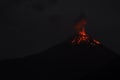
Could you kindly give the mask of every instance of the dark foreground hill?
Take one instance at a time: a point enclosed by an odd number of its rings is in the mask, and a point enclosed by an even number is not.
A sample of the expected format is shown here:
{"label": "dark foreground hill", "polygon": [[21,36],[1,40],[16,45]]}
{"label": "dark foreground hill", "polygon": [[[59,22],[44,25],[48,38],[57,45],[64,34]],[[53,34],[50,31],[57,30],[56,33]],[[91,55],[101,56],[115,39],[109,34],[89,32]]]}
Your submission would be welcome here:
{"label": "dark foreground hill", "polygon": [[48,50],[43,52],[36,55],[33,55],[20,59],[6,60],[1,62],[0,65],[1,65],[0,72],[1,73],[6,75],[7,74],[15,74],[12,76],[14,76],[18,75],[22,77],[24,74],[24,76],[29,75],[29,77],[31,77],[30,75],[34,76],[34,74],[40,78],[40,80],[88,80],[93,79],[97,80],[110,79],[115,80],[118,78],[120,79],[119,74],[120,76],[120,63],[119,56],[117,55],[113,52],[105,47],[101,44],[97,45],[82,44],[78,45],[74,45],[70,44],[67,40],[67,42],[62,43],[53,47],[48,49]]}

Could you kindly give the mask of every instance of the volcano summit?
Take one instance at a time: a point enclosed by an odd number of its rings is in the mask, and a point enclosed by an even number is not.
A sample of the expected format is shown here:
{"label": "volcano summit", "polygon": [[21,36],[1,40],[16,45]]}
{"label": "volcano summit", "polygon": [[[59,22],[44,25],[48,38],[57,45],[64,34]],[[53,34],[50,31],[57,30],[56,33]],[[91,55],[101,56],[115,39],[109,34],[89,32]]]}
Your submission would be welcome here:
{"label": "volcano summit", "polygon": [[76,23],[74,27],[76,31],[76,35],[72,41],[73,44],[78,44],[78,45],[82,43],[84,43],[92,45],[96,45],[100,44],[100,42],[96,40],[91,38],[86,32],[85,27],[87,23],[87,19],[84,17],[80,16],[80,17]]}

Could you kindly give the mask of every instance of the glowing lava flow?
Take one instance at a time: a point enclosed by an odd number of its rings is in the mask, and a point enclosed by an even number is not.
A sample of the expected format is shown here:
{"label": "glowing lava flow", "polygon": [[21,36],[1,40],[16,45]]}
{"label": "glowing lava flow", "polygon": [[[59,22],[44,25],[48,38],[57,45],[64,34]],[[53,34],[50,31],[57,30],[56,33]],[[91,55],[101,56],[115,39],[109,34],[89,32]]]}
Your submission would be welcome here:
{"label": "glowing lava flow", "polygon": [[86,33],[85,28],[87,22],[86,19],[82,19],[81,21],[80,19],[80,23],[79,21],[75,26],[75,27],[77,34],[73,40],[72,39],[72,44],[77,44],[84,43],[92,45],[96,45],[100,44],[100,42],[94,39],[90,39],[92,38]]}

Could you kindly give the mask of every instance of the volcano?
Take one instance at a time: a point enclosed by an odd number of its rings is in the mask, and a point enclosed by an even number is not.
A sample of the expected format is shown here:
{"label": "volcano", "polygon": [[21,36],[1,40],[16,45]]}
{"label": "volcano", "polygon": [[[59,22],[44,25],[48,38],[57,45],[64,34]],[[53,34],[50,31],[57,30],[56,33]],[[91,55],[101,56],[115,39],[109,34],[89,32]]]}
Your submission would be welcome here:
{"label": "volcano", "polygon": [[84,43],[90,45],[99,45],[100,43],[100,42],[90,37],[86,32],[85,27],[87,23],[86,17],[79,16],[81,17],[77,20],[79,21],[76,21],[76,23],[74,27],[76,31],[76,36],[73,38],[72,43],[72,44],[76,44],[74,45],[78,44],[78,45],[82,43]]}
{"label": "volcano", "polygon": [[76,35],[74,37],[67,40],[51,48],[50,48],[43,52],[39,53],[35,55],[27,56],[23,58],[9,60],[1,61],[1,68],[0,72],[3,74],[5,73],[14,74],[14,76],[19,73],[23,73],[20,76],[28,74],[33,76],[36,72],[37,73],[37,77],[42,80],[88,80],[93,79],[97,80],[108,79],[112,79],[116,80],[118,78],[120,79],[119,77],[120,65],[119,55],[118,55],[109,49],[105,47],[102,43],[94,39],[87,34],[85,30],[86,20],[87,19],[83,18],[76,23],[75,27],[76,31]]}

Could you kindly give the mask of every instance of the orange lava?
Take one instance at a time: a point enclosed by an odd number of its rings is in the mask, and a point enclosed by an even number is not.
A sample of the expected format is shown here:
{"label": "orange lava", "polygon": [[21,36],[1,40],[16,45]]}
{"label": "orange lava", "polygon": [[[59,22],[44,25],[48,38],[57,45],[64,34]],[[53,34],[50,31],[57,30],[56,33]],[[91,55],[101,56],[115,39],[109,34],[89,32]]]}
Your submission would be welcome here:
{"label": "orange lava", "polygon": [[94,39],[94,41],[93,39],[94,43],[98,44],[102,44],[100,42]]}
{"label": "orange lava", "polygon": [[91,41],[90,37],[86,32],[85,27],[87,23],[86,19],[82,19],[81,21],[77,23],[74,27],[76,30],[77,34],[73,40],[72,39],[72,44],[79,44],[84,42],[85,43],[90,43],[91,45],[95,45],[100,44],[100,42],[94,39],[92,40]]}

